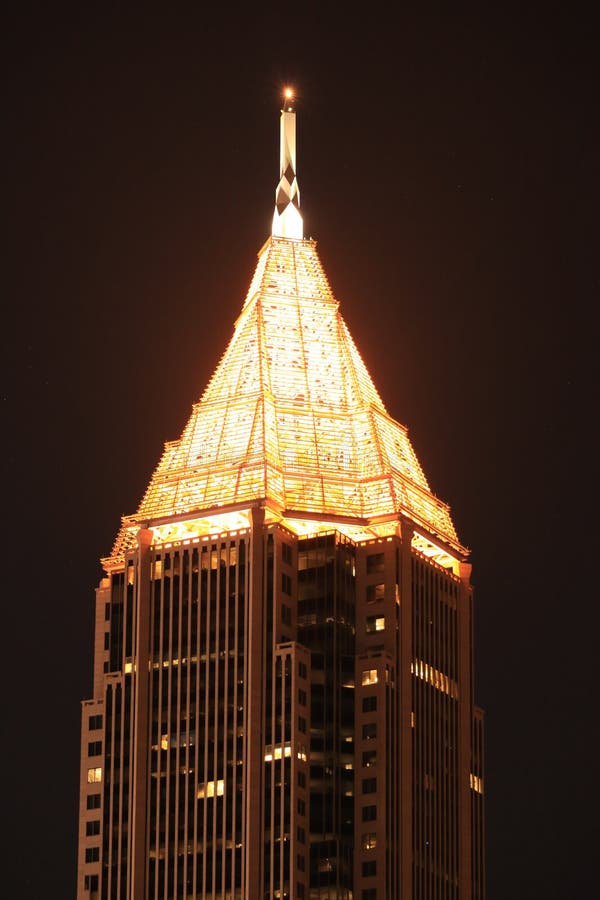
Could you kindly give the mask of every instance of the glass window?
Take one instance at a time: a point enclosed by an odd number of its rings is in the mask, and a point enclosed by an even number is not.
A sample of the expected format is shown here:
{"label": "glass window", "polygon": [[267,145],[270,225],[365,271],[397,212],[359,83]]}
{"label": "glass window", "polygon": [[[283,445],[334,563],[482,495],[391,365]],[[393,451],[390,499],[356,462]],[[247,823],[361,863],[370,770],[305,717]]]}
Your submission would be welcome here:
{"label": "glass window", "polygon": [[362,821],[372,821],[376,820],[376,812],[377,808],[374,804],[369,806],[364,806],[362,809]]}
{"label": "glass window", "polygon": [[376,765],[377,759],[377,750],[370,750],[362,753],[362,763],[363,767],[372,767]]}
{"label": "glass window", "polygon": [[371,554],[367,555],[367,574],[379,573],[384,571],[384,553],[378,553],[376,554]]}
{"label": "glass window", "polygon": [[368,604],[374,603],[378,601],[384,599],[385,590],[384,589],[385,587],[383,583],[380,583],[367,586],[367,591],[366,598]]}
{"label": "glass window", "polygon": [[362,671],[361,685],[375,684],[378,680],[378,676],[377,669],[366,669]]}
{"label": "glass window", "polygon": [[365,862],[362,863],[362,873],[363,877],[371,877],[376,875],[376,860]]}
{"label": "glass window", "polygon": [[369,832],[362,835],[361,845],[363,850],[375,849],[377,845],[377,835],[373,832]]}
{"label": "glass window", "polygon": [[374,722],[370,723],[364,723],[362,730],[362,737],[367,740],[376,738],[377,734],[377,724]]}
{"label": "glass window", "polygon": [[362,784],[362,793],[372,793],[376,792],[376,778],[367,778],[363,779]]}
{"label": "glass window", "polygon": [[382,614],[378,616],[368,616],[366,619],[366,633],[373,633],[385,630],[385,618]]}
{"label": "glass window", "polygon": [[92,783],[98,783],[102,781],[102,767],[93,767],[87,769],[87,782],[91,784]]}
{"label": "glass window", "polygon": [[362,702],[362,712],[372,712],[376,711],[377,707],[377,698],[375,695],[363,697]]}

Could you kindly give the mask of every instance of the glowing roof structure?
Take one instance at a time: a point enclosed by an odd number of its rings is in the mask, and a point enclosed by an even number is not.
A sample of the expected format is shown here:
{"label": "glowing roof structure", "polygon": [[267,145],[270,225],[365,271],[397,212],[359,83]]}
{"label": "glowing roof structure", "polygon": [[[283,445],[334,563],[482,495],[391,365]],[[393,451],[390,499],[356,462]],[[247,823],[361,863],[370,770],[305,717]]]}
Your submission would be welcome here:
{"label": "glowing roof structure", "polygon": [[314,240],[303,240],[295,166],[295,112],[282,110],[281,180],[278,189],[272,234],[258,254],[258,263],[232,337],[206,389],[196,404],[180,438],[167,444],[136,514],[125,518],[111,557],[103,561],[108,568],[119,563],[141,524],[162,528],[170,523],[194,533],[194,522],[260,505],[287,524],[298,522],[355,524],[358,532],[397,521],[403,514],[456,553],[463,554],[446,504],[432,495],[405,428],[389,416],[347,328],[323,270]]}

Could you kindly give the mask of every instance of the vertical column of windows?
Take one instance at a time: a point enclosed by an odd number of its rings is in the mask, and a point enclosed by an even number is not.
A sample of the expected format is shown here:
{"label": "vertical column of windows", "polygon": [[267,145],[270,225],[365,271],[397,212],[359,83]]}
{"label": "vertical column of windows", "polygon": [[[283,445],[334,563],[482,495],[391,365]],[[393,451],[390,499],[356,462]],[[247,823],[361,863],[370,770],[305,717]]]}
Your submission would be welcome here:
{"label": "vertical column of windows", "polygon": [[458,660],[456,601],[456,578],[415,554],[412,561],[413,585],[413,793],[413,870],[415,898],[456,898],[458,889],[458,747],[458,691],[456,679]]}

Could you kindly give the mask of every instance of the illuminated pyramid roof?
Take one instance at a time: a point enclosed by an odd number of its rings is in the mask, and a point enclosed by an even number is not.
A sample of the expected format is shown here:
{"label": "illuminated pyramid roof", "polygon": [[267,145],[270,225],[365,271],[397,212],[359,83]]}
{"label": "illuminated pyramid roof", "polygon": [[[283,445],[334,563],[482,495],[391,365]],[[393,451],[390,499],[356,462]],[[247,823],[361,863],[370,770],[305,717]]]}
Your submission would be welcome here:
{"label": "illuminated pyramid roof", "polygon": [[447,506],[432,494],[404,427],[390,417],[355,346],[324,273],[314,240],[303,240],[295,168],[295,114],[289,109],[282,111],[281,140],[281,180],[277,189],[273,233],[258,254],[258,263],[231,340],[200,400],[196,403],[180,438],[167,444],[136,514],[125,518],[111,557],[105,564],[118,563],[142,522],[159,528],[167,523],[186,523],[192,533],[194,521],[261,503],[271,516],[289,523],[306,520],[312,523],[355,522],[359,531],[396,521],[402,513],[446,545],[462,554]]}

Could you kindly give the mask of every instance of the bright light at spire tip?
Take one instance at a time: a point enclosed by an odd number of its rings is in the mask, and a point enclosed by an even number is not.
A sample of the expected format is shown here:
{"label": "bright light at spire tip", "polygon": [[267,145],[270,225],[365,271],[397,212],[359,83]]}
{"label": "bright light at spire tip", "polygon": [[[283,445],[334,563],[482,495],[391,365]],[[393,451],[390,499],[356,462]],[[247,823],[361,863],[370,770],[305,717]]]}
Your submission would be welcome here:
{"label": "bright light at spire tip", "polygon": [[290,87],[286,87],[284,90],[284,100],[286,104],[290,104],[287,107],[288,111],[292,111],[292,107],[291,105],[294,98],[294,90]]}

